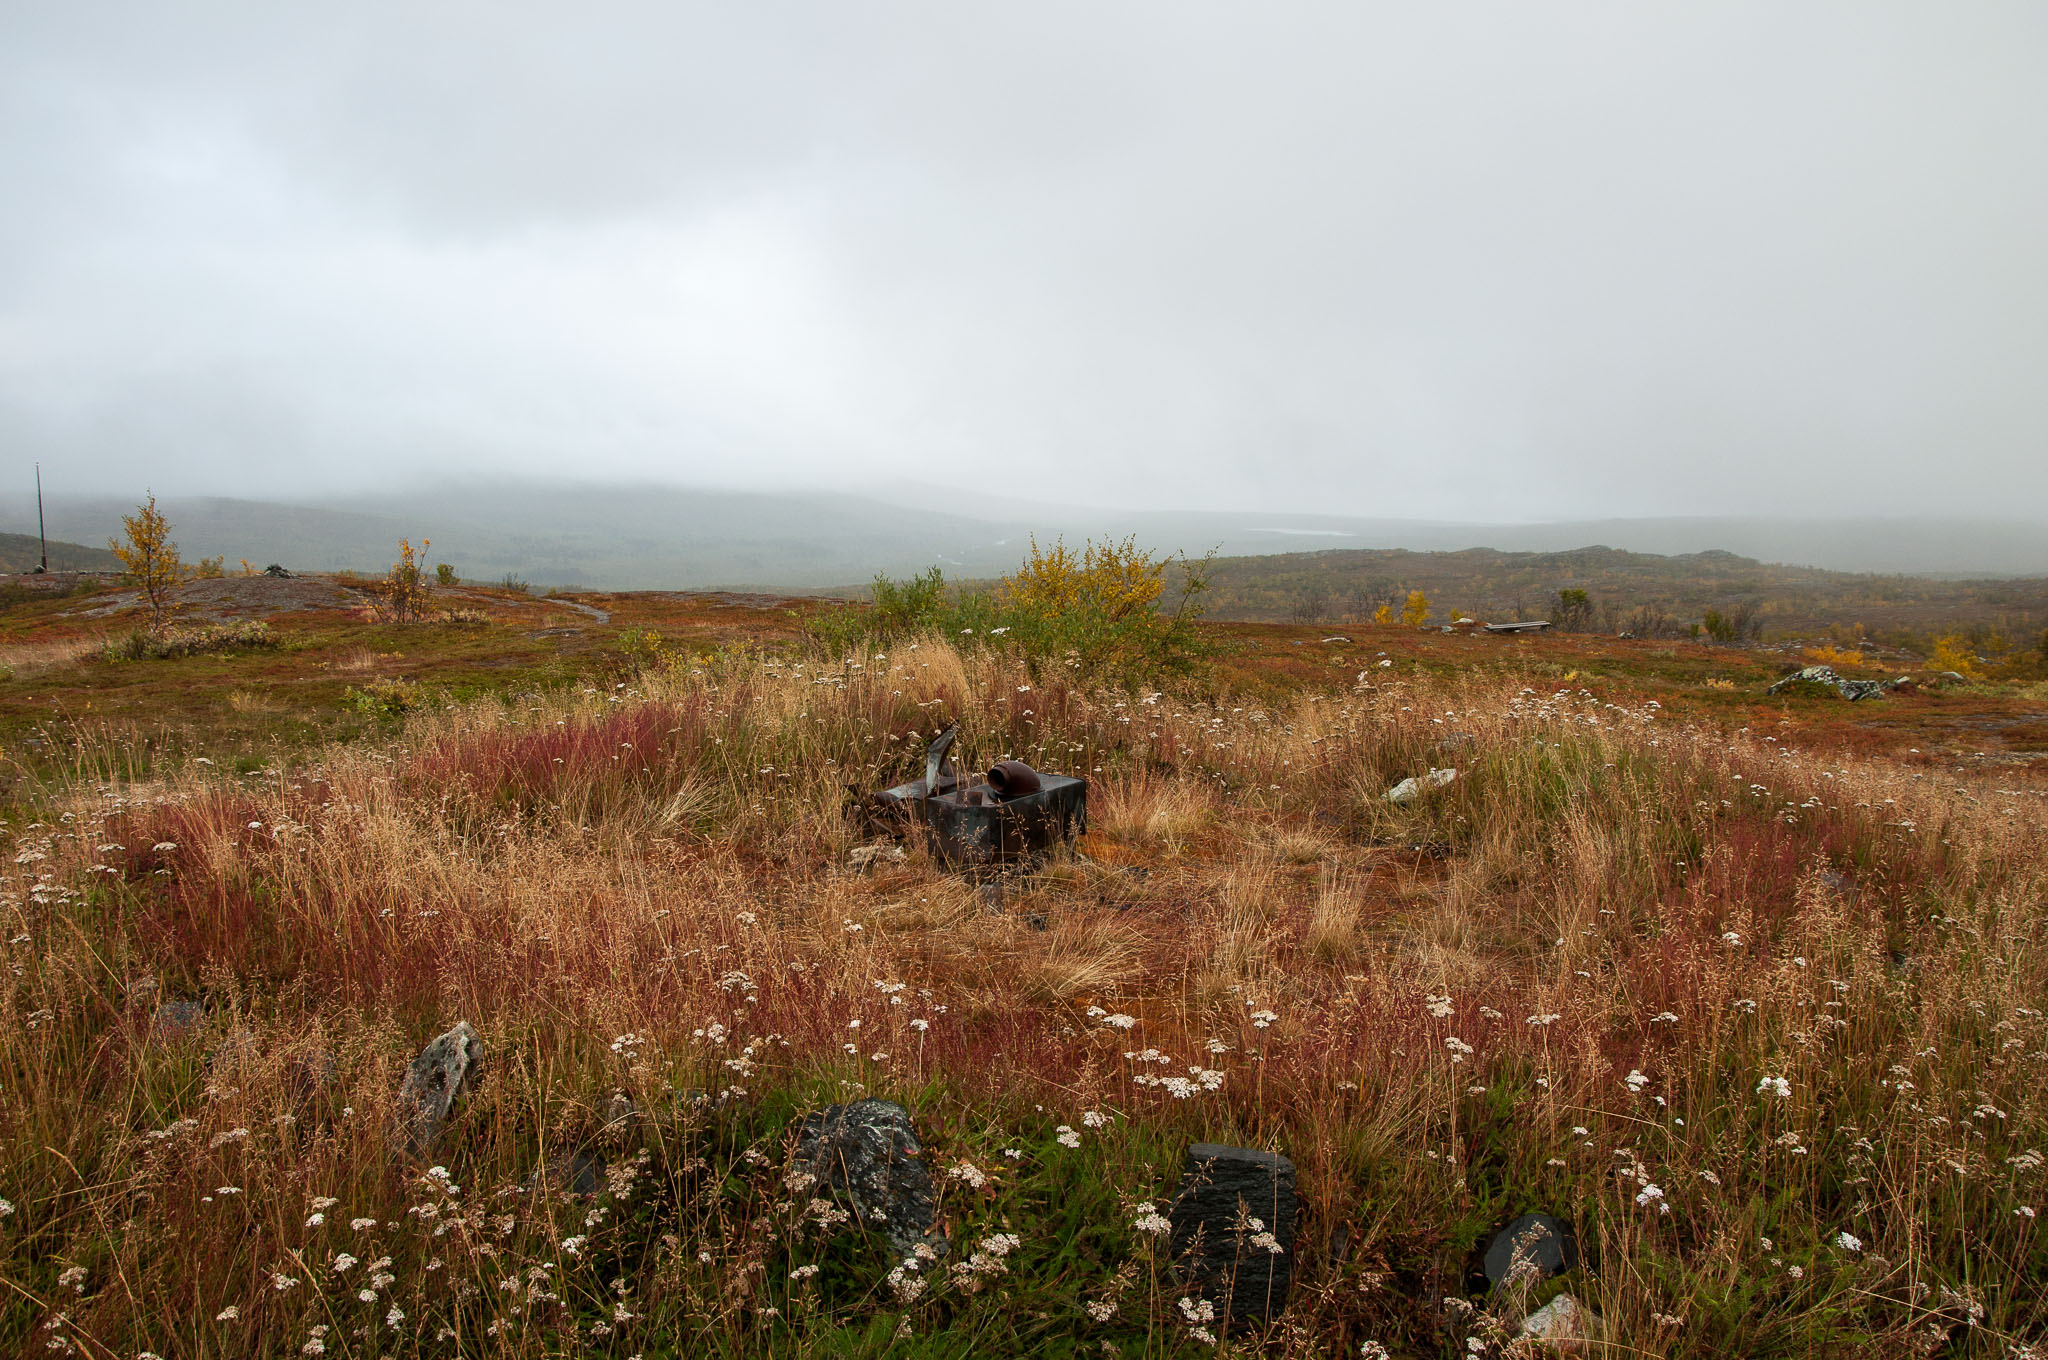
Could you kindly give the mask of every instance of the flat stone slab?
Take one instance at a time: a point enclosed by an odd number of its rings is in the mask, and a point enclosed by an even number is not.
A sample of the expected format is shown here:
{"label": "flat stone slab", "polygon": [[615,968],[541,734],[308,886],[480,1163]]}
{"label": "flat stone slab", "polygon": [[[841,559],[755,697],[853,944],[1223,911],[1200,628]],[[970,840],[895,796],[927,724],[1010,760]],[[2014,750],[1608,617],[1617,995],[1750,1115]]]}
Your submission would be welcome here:
{"label": "flat stone slab", "polygon": [[1265,1151],[1199,1142],[1187,1150],[1179,1191],[1167,1215],[1171,1226],[1169,1244],[1176,1268],[1232,1321],[1272,1318],[1283,1309],[1290,1288],[1297,1212],[1296,1168],[1289,1158]]}

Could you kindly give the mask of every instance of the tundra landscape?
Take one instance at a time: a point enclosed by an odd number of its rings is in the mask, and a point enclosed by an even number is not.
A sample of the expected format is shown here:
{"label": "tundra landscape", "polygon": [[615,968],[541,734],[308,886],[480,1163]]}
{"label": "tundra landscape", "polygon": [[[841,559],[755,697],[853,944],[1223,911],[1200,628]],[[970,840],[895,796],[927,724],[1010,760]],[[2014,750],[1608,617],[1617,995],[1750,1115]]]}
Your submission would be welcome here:
{"label": "tundra landscape", "polygon": [[[229,576],[174,584],[154,631],[143,595],[117,578],[20,578],[4,617],[8,969],[0,1018],[0,1344],[25,1355],[1607,1355],[2037,1354],[2044,1334],[2048,944],[2042,937],[2047,696],[2035,657],[1949,679],[1891,657],[1866,671],[1916,683],[1854,704],[1813,682],[1765,692],[1815,656],[1856,674],[1841,647],[1478,632],[1396,622],[1324,628],[1198,621],[1156,594],[1161,562],[1042,552],[988,597],[880,581],[873,604],[662,592],[552,596],[430,579],[409,551],[387,578]],[[861,795],[922,774],[927,742],[956,723],[963,771],[1011,758],[1088,779],[1086,833],[1016,864],[951,866],[912,824],[877,824]],[[866,1100],[907,1112],[929,1228],[918,1249],[804,1148],[806,1118]],[[1218,1274],[1175,1226],[1195,1143],[1279,1154],[1294,1167],[1287,1223],[1241,1211]],[[1526,1214],[1552,1215],[1571,1257],[1489,1274],[1488,1248]],[[1029,604],[1067,588],[1064,618],[1140,619],[1139,633],[1033,633]],[[426,1100],[408,1065],[446,1034],[451,1087]]]}
{"label": "tundra landscape", "polygon": [[0,1359],[74,1360],[2048,1360],[2048,90],[2048,5],[1807,0],[935,4],[935,0],[283,5],[0,3]]}

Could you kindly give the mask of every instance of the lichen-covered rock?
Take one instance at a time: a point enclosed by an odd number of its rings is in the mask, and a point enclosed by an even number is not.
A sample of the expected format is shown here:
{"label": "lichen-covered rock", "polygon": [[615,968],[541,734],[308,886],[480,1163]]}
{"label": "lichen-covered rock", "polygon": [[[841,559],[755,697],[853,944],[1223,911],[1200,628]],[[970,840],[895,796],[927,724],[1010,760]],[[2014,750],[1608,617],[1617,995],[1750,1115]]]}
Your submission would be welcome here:
{"label": "lichen-covered rock", "polygon": [[1766,694],[1774,695],[1803,686],[1821,687],[1833,690],[1846,700],[1854,701],[1881,696],[1898,686],[1896,681],[1853,680],[1842,677],[1829,666],[1810,666],[1783,678],[1769,687]]}
{"label": "lichen-covered rock", "polygon": [[1198,1142],[1188,1149],[1179,1190],[1167,1218],[1171,1225],[1170,1248],[1176,1269],[1208,1298],[1222,1305],[1230,1320],[1274,1317],[1284,1306],[1291,1282],[1297,1204],[1295,1165],[1284,1156],[1257,1150]]}
{"label": "lichen-covered rock", "polygon": [[1591,1354],[1598,1328],[1598,1319],[1568,1292],[1558,1295],[1543,1307],[1527,1317],[1521,1327],[1521,1336],[1550,1347],[1561,1354],[1574,1356]]}
{"label": "lichen-covered rock", "polygon": [[395,1118],[398,1133],[409,1154],[423,1156],[440,1135],[482,1055],[482,1041],[467,1021],[462,1021],[429,1042],[411,1064],[400,1087]]}
{"label": "lichen-covered rock", "polygon": [[944,1256],[949,1243],[937,1223],[936,1196],[930,1172],[921,1160],[922,1148],[906,1108],[892,1102],[868,1099],[813,1111],[803,1122],[787,1174],[794,1192],[824,1197],[823,1192],[836,1192],[850,1203],[860,1225],[883,1232],[897,1256],[921,1269]]}
{"label": "lichen-covered rock", "polygon": [[1431,768],[1425,776],[1405,778],[1393,787],[1386,795],[1386,801],[1397,804],[1413,802],[1427,793],[1447,786],[1456,780],[1458,771],[1453,768]]}

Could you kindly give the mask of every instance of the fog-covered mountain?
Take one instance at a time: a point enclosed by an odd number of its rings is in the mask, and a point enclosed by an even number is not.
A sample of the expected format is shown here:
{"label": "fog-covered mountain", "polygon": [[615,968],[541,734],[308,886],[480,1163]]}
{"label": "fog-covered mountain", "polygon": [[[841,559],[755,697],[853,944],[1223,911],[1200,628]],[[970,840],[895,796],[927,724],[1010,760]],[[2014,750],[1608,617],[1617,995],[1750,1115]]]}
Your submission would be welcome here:
{"label": "fog-covered mountain", "polygon": [[[1249,556],[1333,548],[1559,550],[1596,545],[1669,555],[1720,549],[1765,561],[1861,572],[1966,575],[2048,575],[2048,525],[2011,521],[1863,520],[1779,517],[1640,519],[1494,525],[1321,515],[1088,509],[1015,499],[981,498],[930,487],[892,487],[871,496],[832,491],[772,493],[670,487],[512,483],[447,487],[290,505],[228,498],[160,498],[183,554],[312,570],[383,570],[401,537],[432,539],[431,561],[451,563],[465,577],[626,589],[724,587],[822,588],[863,583],[879,571],[902,576],[937,562],[953,577],[990,577],[1014,568],[1034,533],[1041,539],[1133,534],[1150,548]],[[116,534],[133,497],[56,495],[46,503],[50,537],[95,545]],[[34,532],[33,501],[0,501],[0,531]]]}

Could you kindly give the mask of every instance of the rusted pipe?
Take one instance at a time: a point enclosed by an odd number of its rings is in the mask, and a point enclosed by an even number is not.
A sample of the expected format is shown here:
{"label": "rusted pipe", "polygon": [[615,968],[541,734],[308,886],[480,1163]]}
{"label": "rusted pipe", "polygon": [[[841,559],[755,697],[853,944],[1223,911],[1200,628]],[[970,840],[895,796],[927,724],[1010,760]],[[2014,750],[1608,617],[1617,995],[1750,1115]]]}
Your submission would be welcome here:
{"label": "rusted pipe", "polygon": [[1042,786],[1039,774],[1024,763],[1014,760],[1007,760],[996,763],[988,772],[988,783],[999,798],[1008,799],[1038,792]]}

